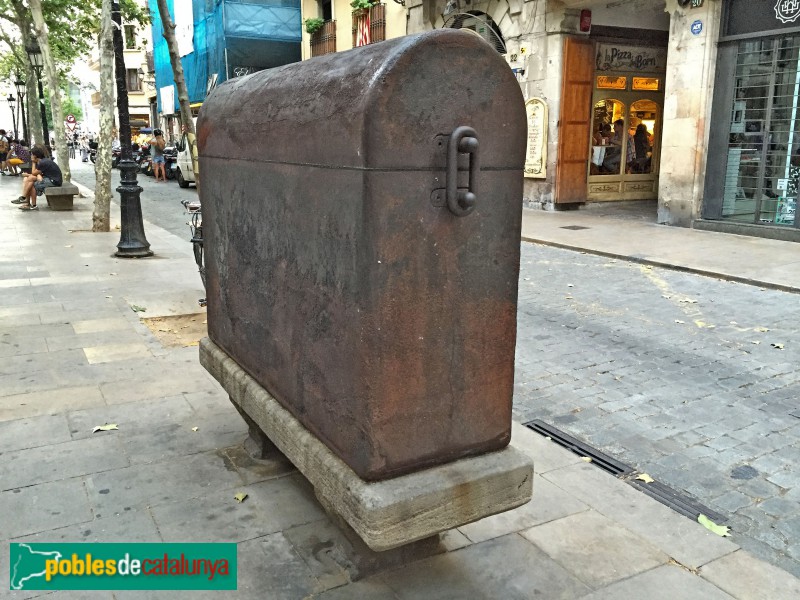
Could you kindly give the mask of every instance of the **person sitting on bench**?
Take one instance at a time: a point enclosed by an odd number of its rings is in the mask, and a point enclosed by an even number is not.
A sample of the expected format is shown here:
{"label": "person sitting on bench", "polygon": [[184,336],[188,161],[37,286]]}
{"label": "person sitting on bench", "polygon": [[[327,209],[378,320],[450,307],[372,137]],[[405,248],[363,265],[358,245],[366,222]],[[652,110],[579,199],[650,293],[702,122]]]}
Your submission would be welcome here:
{"label": "person sitting on bench", "polygon": [[19,199],[11,202],[21,204],[20,210],[37,210],[37,196],[42,195],[47,187],[60,187],[63,182],[62,173],[59,167],[51,158],[47,158],[44,149],[37,145],[31,151],[32,170],[30,175],[26,175],[23,184],[22,195]]}

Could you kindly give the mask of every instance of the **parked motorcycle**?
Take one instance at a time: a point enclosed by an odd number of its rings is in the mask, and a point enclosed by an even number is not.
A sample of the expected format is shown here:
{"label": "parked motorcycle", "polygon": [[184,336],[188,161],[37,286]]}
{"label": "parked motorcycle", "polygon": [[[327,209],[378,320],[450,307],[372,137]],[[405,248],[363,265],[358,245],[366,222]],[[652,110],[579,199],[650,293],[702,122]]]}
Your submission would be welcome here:
{"label": "parked motorcycle", "polygon": [[176,147],[172,146],[165,147],[163,152],[164,158],[164,169],[166,178],[171,180],[175,178],[176,174],[175,171],[175,167],[177,164],[177,156],[178,152]]}
{"label": "parked motorcycle", "polygon": [[152,161],[151,153],[148,145],[144,144],[140,146],[137,144],[133,144],[131,148],[134,148],[134,161],[137,165],[137,173],[141,172],[142,173],[149,176],[153,176]]}
{"label": "parked motorcycle", "polygon": [[[92,163],[96,163],[98,143],[94,141],[91,141],[88,143],[89,147],[89,158]],[[113,162],[112,165],[113,168]]]}

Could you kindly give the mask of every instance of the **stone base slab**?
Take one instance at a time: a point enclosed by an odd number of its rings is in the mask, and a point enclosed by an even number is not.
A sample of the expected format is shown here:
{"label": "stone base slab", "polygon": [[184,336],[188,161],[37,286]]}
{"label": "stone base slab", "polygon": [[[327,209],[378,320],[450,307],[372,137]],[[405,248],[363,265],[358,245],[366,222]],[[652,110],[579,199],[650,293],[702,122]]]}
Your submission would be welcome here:
{"label": "stone base slab", "polygon": [[200,362],[223,387],[239,410],[247,415],[310,482],[325,505],[342,517],[372,550],[385,551],[433,536],[439,533],[526,504],[532,496],[533,464],[529,458],[511,445],[500,451],[464,459],[384,481],[368,482],[361,479],[217,345],[206,337],[200,343]]}

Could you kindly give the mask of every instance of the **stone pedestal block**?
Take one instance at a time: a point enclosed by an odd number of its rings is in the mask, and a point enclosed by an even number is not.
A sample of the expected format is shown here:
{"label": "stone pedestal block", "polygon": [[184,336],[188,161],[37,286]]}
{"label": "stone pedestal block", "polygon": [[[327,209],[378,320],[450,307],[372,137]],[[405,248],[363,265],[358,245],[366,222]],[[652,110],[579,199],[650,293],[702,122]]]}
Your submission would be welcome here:
{"label": "stone pedestal block", "polygon": [[200,362],[225,389],[235,406],[252,421],[310,482],[328,510],[340,516],[372,550],[382,552],[434,536],[439,533],[524,504],[530,500],[532,492],[533,466],[529,458],[511,445],[499,451],[468,458],[379,482],[366,482],[336,456],[218,346],[206,338],[200,343]]}

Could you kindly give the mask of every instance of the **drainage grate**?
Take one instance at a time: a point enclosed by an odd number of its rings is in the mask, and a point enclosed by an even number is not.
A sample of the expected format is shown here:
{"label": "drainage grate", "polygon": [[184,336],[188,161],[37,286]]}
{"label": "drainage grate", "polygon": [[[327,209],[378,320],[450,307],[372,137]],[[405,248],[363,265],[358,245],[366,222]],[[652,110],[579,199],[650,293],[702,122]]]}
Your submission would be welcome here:
{"label": "drainage grate", "polygon": [[560,228],[568,230],[573,230],[575,231],[580,230],[589,229],[590,227],[575,225],[571,225],[569,226],[564,226],[560,227]]}
{"label": "drainage grate", "polygon": [[544,436],[548,437],[554,442],[582,457],[590,457],[593,464],[629,484],[675,511],[696,521],[698,516],[702,514],[718,524],[726,522],[727,518],[687,496],[657,481],[647,483],[635,478],[639,473],[634,469],[543,421],[537,419],[523,424],[529,428]]}
{"label": "drainage grate", "polygon": [[675,511],[696,521],[701,513],[713,521],[717,524],[721,524],[728,520],[726,517],[663,484],[657,481],[649,483],[633,478],[625,478],[627,482],[649,496],[657,500]]}
{"label": "drainage grate", "polygon": [[631,473],[635,470],[629,466],[622,463],[577,439],[554,427],[540,420],[534,420],[524,424],[527,427],[539,433],[552,439],[554,442],[583,457],[589,457],[595,465],[617,477]]}

